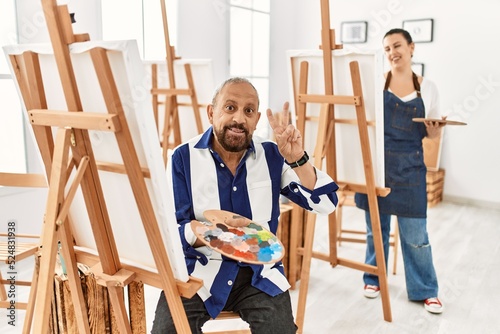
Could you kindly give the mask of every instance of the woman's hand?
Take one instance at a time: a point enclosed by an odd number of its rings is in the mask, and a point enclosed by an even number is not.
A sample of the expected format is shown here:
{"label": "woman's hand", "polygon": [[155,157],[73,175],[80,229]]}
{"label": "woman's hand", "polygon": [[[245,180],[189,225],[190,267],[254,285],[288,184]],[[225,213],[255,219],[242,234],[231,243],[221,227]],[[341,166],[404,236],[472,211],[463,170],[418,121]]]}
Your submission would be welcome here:
{"label": "woman's hand", "polygon": [[289,162],[294,162],[300,160],[304,154],[303,141],[301,134],[292,124],[289,124],[289,103],[285,101],[280,117],[274,117],[271,109],[267,109],[267,115],[270,125],[274,132],[279,151],[284,158]]}
{"label": "woman's hand", "polygon": [[[427,133],[427,137],[430,139],[438,138],[441,132],[441,128],[446,124],[434,121],[424,121],[424,123],[426,127]],[[445,120],[447,116],[443,116],[442,119]]]}

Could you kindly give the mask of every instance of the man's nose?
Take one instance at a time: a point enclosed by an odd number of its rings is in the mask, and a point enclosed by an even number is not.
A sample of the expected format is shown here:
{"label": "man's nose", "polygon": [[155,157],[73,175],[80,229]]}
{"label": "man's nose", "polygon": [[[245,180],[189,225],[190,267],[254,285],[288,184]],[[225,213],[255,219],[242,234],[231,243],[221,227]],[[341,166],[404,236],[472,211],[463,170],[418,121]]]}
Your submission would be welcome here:
{"label": "man's nose", "polygon": [[233,117],[233,121],[239,124],[244,122],[245,117],[244,116],[244,111],[241,109],[240,109],[235,112],[234,111]]}

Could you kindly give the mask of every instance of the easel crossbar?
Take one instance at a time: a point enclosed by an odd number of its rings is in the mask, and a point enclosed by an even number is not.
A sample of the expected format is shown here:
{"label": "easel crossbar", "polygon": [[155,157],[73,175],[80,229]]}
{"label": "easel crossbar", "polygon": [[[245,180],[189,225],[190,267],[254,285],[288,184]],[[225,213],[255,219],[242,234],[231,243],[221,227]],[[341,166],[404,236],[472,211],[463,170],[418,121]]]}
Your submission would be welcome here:
{"label": "easel crossbar", "polygon": [[[113,163],[109,162],[96,161],[96,163],[98,170],[103,171],[122,174],[127,174],[127,172],[124,165],[122,164]],[[141,168],[142,174],[143,178],[151,178],[151,176],[150,172],[148,168],[143,167]]]}
{"label": "easel crossbar", "polygon": [[155,88],[151,89],[151,94],[156,95],[162,95],[171,96],[182,95],[191,96],[194,92],[190,89],[177,89],[173,88],[171,89],[163,88]]}
{"label": "easel crossbar", "polygon": [[[351,192],[367,194],[368,192],[368,186],[366,185],[351,183],[344,183],[338,180],[338,184],[342,191],[351,191]],[[384,187],[384,188],[379,187],[375,187],[375,193],[377,197],[385,197],[390,193],[391,189],[389,188]]]}
{"label": "easel crossbar", "polygon": [[107,287],[110,286],[120,287],[124,287],[128,285],[134,281],[135,276],[135,272],[122,268],[119,271],[112,275],[108,275],[103,272],[101,264],[100,262],[95,265],[90,270],[94,275],[96,279],[97,284]]}
{"label": "easel crossbar", "polygon": [[[340,265],[377,275],[378,273],[378,268],[374,266],[362,263],[357,261],[353,261],[348,259],[337,257],[337,265]],[[322,252],[314,251],[314,250],[310,253],[310,257],[313,258],[328,262],[330,261],[330,255]],[[298,255],[304,256],[305,252],[304,247],[300,247],[296,249]]]}
{"label": "easel crossbar", "polygon": [[[135,273],[134,280],[160,289],[162,288],[162,284],[159,278],[158,273],[148,268],[123,262],[122,264],[122,268]],[[203,286],[203,281],[195,277],[189,277],[189,280],[186,282],[175,280],[178,292],[182,297],[190,298],[195,295],[198,290]],[[75,246],[75,253],[77,261],[90,267],[92,267],[99,263],[99,257],[82,247]]]}
{"label": "easel crossbar", "polygon": [[47,126],[66,127],[78,129],[93,130],[117,132],[121,130],[119,118],[115,115],[93,112],[74,112],[49,110],[33,109],[28,112],[29,120],[32,125]]}
{"label": "easel crossbar", "polygon": [[330,95],[325,95],[303,94],[298,94],[298,102],[303,103],[326,103],[334,105],[335,104],[345,105],[349,105],[362,106],[362,100],[360,96],[352,96]]}
{"label": "easel crossbar", "polygon": [[[79,186],[83,178],[85,172],[87,168],[90,159],[86,156],[81,159],[81,160],[79,165],[77,169],[75,177],[71,185],[64,201],[61,207],[58,215],[56,219],[56,224],[59,226],[63,224],[67,217],[69,213],[70,207]],[[66,173],[69,174],[69,171]]]}
{"label": "easel crossbar", "polygon": [[[335,123],[342,124],[347,124],[356,125],[356,127],[358,123],[357,120],[353,119],[347,119],[339,118],[335,118]],[[320,120],[318,116],[306,116],[305,119],[307,121],[314,121],[318,122]],[[367,125],[370,126],[376,126],[376,125],[375,121],[367,121]]]}
{"label": "easel crossbar", "polygon": [[39,174],[10,173],[0,172],[0,184],[4,186],[27,187],[27,186],[32,187],[38,187],[45,188],[47,187],[47,183],[45,175]]}

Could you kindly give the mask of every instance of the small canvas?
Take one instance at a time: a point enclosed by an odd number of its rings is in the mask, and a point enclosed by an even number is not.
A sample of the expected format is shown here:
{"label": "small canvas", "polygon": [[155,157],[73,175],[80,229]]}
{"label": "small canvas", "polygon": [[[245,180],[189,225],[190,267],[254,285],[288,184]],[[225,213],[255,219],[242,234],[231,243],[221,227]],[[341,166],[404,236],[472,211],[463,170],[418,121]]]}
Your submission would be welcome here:
{"label": "small canvas", "polygon": [[[332,51],[334,95],[353,96],[352,82],[349,64],[353,61],[357,61],[359,65],[363,94],[363,98],[367,121],[376,124],[368,127],[369,141],[375,177],[376,187],[384,187],[384,154],[383,121],[383,59],[381,51],[363,51],[345,48]],[[336,123],[335,133],[336,135],[337,181],[349,183],[366,184],[360,139],[357,125]],[[287,52],[288,63],[289,87],[292,115],[295,115],[297,108],[295,104],[295,94],[298,94],[300,77],[300,63],[304,61],[309,62],[309,68],[307,94],[325,95],[323,56],[322,50],[291,50]],[[314,151],[318,126],[317,122],[307,121],[304,136],[306,150],[310,153]],[[335,118],[357,120],[355,105],[335,105]],[[307,116],[319,116],[320,108],[320,103],[308,103],[306,107]]]}
{"label": "small canvas", "polygon": [[[151,200],[174,275],[176,279],[186,282],[188,277],[174,210],[172,188],[167,178],[151,103],[146,71],[140,58],[136,41],[127,40],[123,41],[99,41],[70,44],[70,52],[83,111],[107,113],[102,93],[90,55],[89,50],[98,47],[108,50],[109,59],[133,142],[142,168],[149,171],[150,177],[145,179],[150,200]],[[132,264],[156,272],[156,267],[127,174],[98,171],[119,256],[122,262]],[[32,51],[39,54],[40,64],[48,108],[52,110],[67,110],[66,104],[58,74],[54,55],[50,44],[36,45],[24,45],[4,46],[4,50],[7,55],[19,55],[26,51]],[[70,210],[71,227],[75,240],[76,246],[96,251],[96,245],[82,194],[79,189]],[[94,155],[97,162],[124,164],[113,132],[93,131],[89,132]],[[11,67],[12,74],[15,79],[14,71]]]}

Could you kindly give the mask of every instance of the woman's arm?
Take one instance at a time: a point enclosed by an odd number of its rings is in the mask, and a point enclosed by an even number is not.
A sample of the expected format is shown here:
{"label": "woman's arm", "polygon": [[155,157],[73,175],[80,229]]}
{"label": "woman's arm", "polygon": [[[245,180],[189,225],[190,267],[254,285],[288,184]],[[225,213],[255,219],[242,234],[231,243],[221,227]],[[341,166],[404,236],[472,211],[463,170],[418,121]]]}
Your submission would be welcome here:
{"label": "woman's arm", "polygon": [[[426,118],[441,119],[447,119],[441,112],[439,101],[439,94],[436,85],[431,81],[427,79],[422,79],[421,92],[426,112]],[[444,123],[426,121],[424,123],[426,127],[427,133],[427,137],[431,139],[439,137],[441,129],[444,125]]]}

